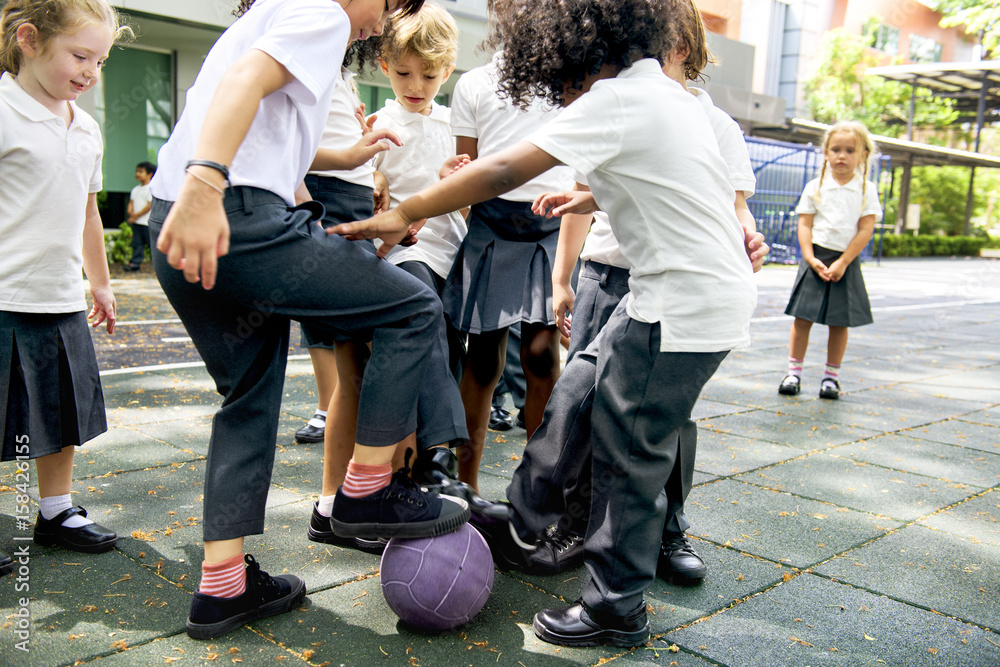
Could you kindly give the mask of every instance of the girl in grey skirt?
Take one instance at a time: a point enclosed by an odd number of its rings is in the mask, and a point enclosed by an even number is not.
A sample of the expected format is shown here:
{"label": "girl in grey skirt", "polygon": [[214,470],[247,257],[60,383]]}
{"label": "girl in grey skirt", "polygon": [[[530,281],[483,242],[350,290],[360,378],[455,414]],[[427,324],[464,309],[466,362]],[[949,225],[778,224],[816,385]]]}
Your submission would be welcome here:
{"label": "girl in grey skirt", "polygon": [[790,338],[790,352],[787,374],[779,386],[779,394],[798,395],[803,364],[813,322],[829,326],[826,367],[818,392],[821,398],[836,399],[840,396],[839,373],[848,338],[848,328],[872,323],[872,315],[858,257],[872,236],[874,224],[883,217],[875,187],[867,178],[870,160],[875,153],[875,146],[866,128],[861,123],[844,121],[831,126],[824,137],[823,144],[825,159],[819,178],[807,183],[796,210],[799,215],[798,237],[803,257],[785,313],[795,317]]}

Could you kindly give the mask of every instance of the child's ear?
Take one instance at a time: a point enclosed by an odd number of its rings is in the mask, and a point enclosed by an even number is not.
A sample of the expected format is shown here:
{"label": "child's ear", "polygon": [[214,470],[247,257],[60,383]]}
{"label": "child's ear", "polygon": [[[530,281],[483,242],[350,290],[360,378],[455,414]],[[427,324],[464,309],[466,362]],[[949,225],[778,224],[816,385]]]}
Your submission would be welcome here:
{"label": "child's ear", "polygon": [[441,83],[443,84],[448,81],[455,68],[455,65],[452,65],[446,69],[442,77]]}
{"label": "child's ear", "polygon": [[33,24],[27,23],[23,23],[17,30],[15,34],[17,45],[25,56],[32,57],[39,55],[40,49],[38,42],[38,30]]}
{"label": "child's ear", "polygon": [[377,58],[380,66],[381,71],[387,76],[388,76],[388,66],[386,62],[381,58]]}

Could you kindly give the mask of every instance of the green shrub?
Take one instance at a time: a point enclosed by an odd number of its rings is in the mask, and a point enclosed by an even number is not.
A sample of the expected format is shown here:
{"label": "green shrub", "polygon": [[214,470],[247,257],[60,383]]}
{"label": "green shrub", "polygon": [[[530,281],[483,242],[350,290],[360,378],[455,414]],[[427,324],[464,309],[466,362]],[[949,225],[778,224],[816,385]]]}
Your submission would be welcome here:
{"label": "green shrub", "polygon": [[960,256],[977,256],[981,248],[986,245],[987,239],[979,237],[923,235],[916,236],[904,234],[900,235],[887,234],[883,237],[882,246],[882,255],[886,257]]}
{"label": "green shrub", "polygon": [[119,231],[105,235],[106,252],[109,265],[129,263],[132,255],[132,231],[131,226],[124,222],[119,225]]}

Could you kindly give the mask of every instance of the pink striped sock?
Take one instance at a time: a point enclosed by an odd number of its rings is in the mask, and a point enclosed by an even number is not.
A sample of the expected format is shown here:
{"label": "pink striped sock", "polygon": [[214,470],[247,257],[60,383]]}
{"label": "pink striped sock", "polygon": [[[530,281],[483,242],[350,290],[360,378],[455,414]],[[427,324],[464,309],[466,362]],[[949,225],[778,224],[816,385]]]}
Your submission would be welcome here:
{"label": "pink striped sock", "polygon": [[842,365],[838,364],[833,364],[827,363],[823,378],[822,379],[828,379],[839,380],[839,371]]}
{"label": "pink striped sock", "polygon": [[223,598],[233,598],[242,595],[246,588],[246,571],[243,554],[239,554],[213,565],[203,561],[202,570],[202,576],[199,588],[199,592],[206,595]]}
{"label": "pink striped sock", "polygon": [[792,375],[796,377],[801,377],[803,367],[804,359],[797,359],[789,357],[787,373],[788,375]]}
{"label": "pink striped sock", "polygon": [[346,496],[357,498],[370,495],[388,486],[391,480],[392,470],[392,464],[376,465],[357,464],[353,459],[349,462],[347,473],[341,489]]}

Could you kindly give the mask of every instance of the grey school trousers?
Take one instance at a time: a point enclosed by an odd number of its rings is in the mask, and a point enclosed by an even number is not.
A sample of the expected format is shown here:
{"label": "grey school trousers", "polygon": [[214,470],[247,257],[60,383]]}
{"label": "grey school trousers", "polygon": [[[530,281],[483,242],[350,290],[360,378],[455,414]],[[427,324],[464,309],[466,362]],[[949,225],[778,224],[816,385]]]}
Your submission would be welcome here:
{"label": "grey school trousers", "polygon": [[[586,458],[580,450],[578,430],[589,420],[592,457],[592,497],[584,553],[590,579],[583,591],[583,601],[593,607],[622,617],[637,608],[654,579],[667,506],[664,487],[674,474],[690,480],[693,473],[694,458],[680,455],[680,432],[688,421],[701,390],[729,352],[703,353],[659,352],[659,325],[639,322],[629,317],[622,301],[591,346],[568,363],[548,402],[543,423],[530,440],[506,494],[515,509],[514,521],[518,528],[539,531],[559,519],[564,509],[563,486],[578,477]],[[550,421],[556,414],[570,421],[553,438]],[[589,391],[581,393],[583,376],[593,377]]]}
{"label": "grey school trousers", "polygon": [[362,381],[356,441],[367,446],[391,446],[415,430],[417,423],[417,396],[427,368],[427,351],[434,343],[442,317],[439,298],[420,281],[338,236],[328,236],[318,224],[324,208],[314,201],[292,210],[275,194],[249,186],[226,189],[224,204],[231,231],[229,254],[219,258],[217,283],[211,291],[186,281],[181,271],[171,268],[155,244],[171,203],[154,199],[150,221],[154,267],[164,291],[183,322],[224,400],[214,418],[207,463],[204,499],[204,538],[207,542],[263,533],[265,504],[271,476],[292,318],[327,335],[372,340],[373,352]]}

